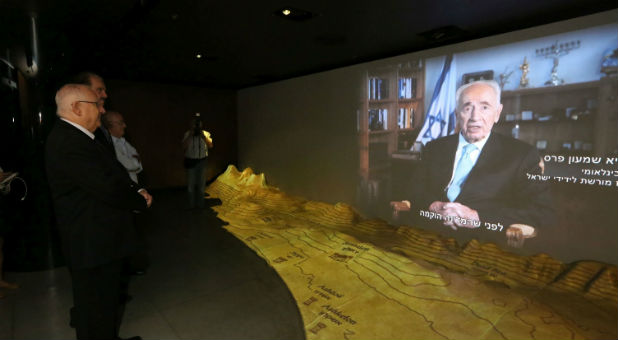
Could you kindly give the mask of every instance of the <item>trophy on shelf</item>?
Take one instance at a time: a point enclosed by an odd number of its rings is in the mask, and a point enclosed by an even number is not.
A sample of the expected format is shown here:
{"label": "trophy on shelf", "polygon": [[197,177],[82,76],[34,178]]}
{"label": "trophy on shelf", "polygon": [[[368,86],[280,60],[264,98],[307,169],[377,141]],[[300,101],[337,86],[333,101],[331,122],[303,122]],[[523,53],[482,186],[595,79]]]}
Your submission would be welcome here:
{"label": "trophy on shelf", "polygon": [[521,64],[519,68],[522,70],[522,73],[520,81],[520,86],[521,88],[525,88],[529,86],[529,81],[527,77],[527,75],[529,71],[529,65],[525,56],[522,65]]}
{"label": "trophy on shelf", "polygon": [[579,40],[575,41],[576,40],[565,43],[560,43],[556,42],[550,46],[538,49],[536,49],[536,53],[537,57],[553,58],[553,67],[551,73],[551,79],[546,82],[545,81],[545,85],[552,85],[554,86],[564,84],[564,80],[559,77],[557,69],[559,64],[559,57],[563,56],[567,54],[572,50],[579,48],[581,44]]}
{"label": "trophy on shelf", "polygon": [[501,89],[503,90],[505,85],[509,82],[509,78],[512,74],[515,71],[513,70],[509,71],[507,67],[504,72],[504,73],[499,74],[499,79],[498,81]]}

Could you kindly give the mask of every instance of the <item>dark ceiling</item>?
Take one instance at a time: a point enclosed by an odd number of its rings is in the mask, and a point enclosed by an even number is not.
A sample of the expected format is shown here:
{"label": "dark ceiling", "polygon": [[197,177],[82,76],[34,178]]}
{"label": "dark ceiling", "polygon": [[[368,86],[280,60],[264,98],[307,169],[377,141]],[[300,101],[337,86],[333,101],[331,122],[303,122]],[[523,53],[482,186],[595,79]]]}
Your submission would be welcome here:
{"label": "dark ceiling", "polygon": [[[265,0],[243,1],[173,0],[108,0],[100,1],[78,0],[0,0],[0,48],[28,45],[29,13],[35,13],[40,44],[39,64],[42,69],[54,69],[58,72],[74,73],[85,69],[94,71],[108,78],[183,84],[236,89],[378,59],[461,41],[492,35],[617,8],[618,0],[596,0],[473,0],[341,1]],[[309,19],[296,21],[283,18],[273,13],[287,6],[312,12]],[[424,34],[445,27],[445,31],[438,34]],[[204,57],[197,59],[196,53],[202,53]]]}

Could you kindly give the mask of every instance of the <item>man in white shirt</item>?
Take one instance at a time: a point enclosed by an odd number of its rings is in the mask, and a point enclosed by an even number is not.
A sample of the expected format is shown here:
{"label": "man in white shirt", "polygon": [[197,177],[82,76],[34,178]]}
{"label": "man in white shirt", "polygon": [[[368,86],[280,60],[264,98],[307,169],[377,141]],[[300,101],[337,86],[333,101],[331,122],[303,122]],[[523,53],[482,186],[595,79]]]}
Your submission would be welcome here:
{"label": "man in white shirt", "polygon": [[134,182],[138,183],[138,179],[137,174],[143,170],[142,164],[138,153],[134,147],[124,138],[125,130],[127,126],[121,114],[115,111],[109,111],[104,115],[102,117],[102,122],[110,133],[114,146],[117,159],[125,168]]}
{"label": "man in white shirt", "polygon": [[213,142],[211,134],[207,131],[203,130],[203,125],[199,113],[197,113],[191,123],[191,128],[185,132],[182,142],[185,157],[184,164],[187,174],[187,188],[189,200],[189,209],[204,207],[204,195],[206,178],[205,173],[208,155],[208,149],[213,148]]}

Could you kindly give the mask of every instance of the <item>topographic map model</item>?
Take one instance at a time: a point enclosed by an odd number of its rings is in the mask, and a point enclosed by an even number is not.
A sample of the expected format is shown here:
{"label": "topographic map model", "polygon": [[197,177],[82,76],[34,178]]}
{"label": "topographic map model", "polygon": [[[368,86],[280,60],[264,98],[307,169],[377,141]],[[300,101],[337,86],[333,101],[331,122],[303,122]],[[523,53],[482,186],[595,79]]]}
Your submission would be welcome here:
{"label": "topographic map model", "polygon": [[583,261],[565,264],[545,254],[525,257],[507,252],[490,243],[469,242],[463,246],[437,234],[410,227],[394,227],[381,220],[362,218],[351,206],[339,203],[334,205],[293,197],[267,185],[263,174],[255,175],[250,168],[241,172],[231,166],[207,188],[211,197],[220,199],[222,204],[213,208],[227,224],[226,229],[245,243],[274,268],[289,288],[298,305],[308,339],[618,339],[618,277],[616,266],[592,261]]}

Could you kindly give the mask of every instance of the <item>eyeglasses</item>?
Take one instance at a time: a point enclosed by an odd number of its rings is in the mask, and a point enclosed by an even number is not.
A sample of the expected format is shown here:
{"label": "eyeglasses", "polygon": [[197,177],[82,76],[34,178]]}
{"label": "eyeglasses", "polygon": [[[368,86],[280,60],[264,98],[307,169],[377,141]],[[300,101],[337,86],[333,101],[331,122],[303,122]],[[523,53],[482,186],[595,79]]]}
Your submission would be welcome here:
{"label": "eyeglasses", "polygon": [[98,101],[91,101],[79,100],[75,102],[77,102],[89,103],[93,104],[97,107],[99,107],[99,105],[100,105]]}

